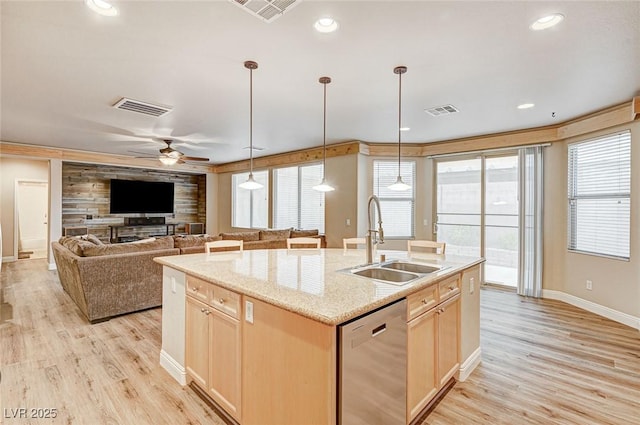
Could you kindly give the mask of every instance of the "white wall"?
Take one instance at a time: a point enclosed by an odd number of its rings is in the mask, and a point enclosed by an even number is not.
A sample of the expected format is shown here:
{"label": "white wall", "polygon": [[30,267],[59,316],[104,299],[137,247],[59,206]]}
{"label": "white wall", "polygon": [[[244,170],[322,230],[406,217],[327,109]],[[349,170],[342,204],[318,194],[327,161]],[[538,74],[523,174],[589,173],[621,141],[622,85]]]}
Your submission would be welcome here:
{"label": "white wall", "polygon": [[15,223],[15,183],[16,179],[24,179],[49,181],[49,162],[46,160],[36,160],[8,157],[0,157],[0,220],[2,227],[2,254],[5,260],[12,260],[17,259],[17,254],[14,250],[15,240],[14,235],[15,231],[14,227]]}
{"label": "white wall", "polygon": [[[638,255],[640,247],[640,207],[638,194],[640,189],[640,151],[637,147],[640,142],[640,122],[635,122],[630,124],[600,131],[554,144],[545,150],[545,200],[544,223],[544,256],[543,289],[568,294],[570,299],[579,303],[583,300],[616,312],[640,319],[640,259]],[[590,255],[568,252],[567,244],[567,150],[570,143],[612,133],[627,129],[631,130],[632,147],[631,158],[631,197],[630,260],[626,261]],[[586,290],[586,279],[593,281],[593,290]]]}

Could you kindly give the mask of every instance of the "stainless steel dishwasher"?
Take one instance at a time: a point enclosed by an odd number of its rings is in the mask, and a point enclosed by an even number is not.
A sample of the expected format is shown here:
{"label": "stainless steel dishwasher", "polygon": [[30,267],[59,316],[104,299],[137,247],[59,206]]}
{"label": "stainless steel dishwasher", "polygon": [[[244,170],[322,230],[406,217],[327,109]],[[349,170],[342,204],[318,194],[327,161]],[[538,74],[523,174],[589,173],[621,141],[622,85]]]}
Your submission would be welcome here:
{"label": "stainless steel dishwasher", "polygon": [[338,421],[339,425],[406,425],[406,369],[407,345],[406,298],[343,325],[339,326],[339,366]]}

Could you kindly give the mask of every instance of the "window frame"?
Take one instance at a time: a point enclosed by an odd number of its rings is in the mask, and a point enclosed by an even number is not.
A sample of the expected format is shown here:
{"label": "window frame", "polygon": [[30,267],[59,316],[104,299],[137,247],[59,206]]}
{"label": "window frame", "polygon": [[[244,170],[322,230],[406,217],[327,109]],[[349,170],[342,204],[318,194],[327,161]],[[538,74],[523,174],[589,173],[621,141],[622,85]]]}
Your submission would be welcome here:
{"label": "window frame", "polygon": [[[632,160],[631,155],[632,143],[630,130],[625,130],[599,136],[569,144],[567,151],[567,248],[569,252],[603,257],[620,260],[629,261],[631,254],[631,174]],[[615,200],[627,200],[629,206],[625,224],[626,224],[626,252],[613,253],[609,251],[599,251],[584,249],[579,249],[578,223],[579,219],[577,204],[580,200],[589,200],[602,201]],[[621,190],[595,194],[580,194],[580,182],[578,181],[580,169],[579,159],[576,152],[579,148],[597,143],[605,143],[609,138],[612,143],[626,143],[625,162],[628,157],[628,175],[624,176],[619,172],[615,175],[619,178],[626,177],[625,181],[628,188],[628,192]],[[621,165],[626,165],[618,161],[618,171]],[[621,136],[625,139],[620,140]]]}

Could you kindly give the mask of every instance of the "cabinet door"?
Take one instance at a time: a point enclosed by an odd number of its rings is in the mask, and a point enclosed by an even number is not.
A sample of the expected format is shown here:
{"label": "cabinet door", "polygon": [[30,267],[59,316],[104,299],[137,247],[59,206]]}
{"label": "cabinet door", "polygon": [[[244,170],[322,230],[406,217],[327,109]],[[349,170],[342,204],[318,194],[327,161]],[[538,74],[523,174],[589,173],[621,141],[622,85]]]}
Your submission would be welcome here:
{"label": "cabinet door", "polygon": [[439,387],[441,387],[458,371],[459,363],[459,336],[460,328],[459,323],[460,311],[460,296],[458,295],[439,306],[436,310],[438,314],[438,371]]}
{"label": "cabinet door", "polygon": [[186,298],[186,320],[185,338],[186,370],[189,377],[199,385],[202,389],[206,389],[208,384],[209,366],[209,323],[210,307],[188,296]]}
{"label": "cabinet door", "polygon": [[426,406],[436,393],[438,389],[436,373],[436,340],[437,330],[436,309],[433,309],[408,322],[408,352],[407,375],[407,416],[410,422]]}
{"label": "cabinet door", "polygon": [[239,321],[223,313],[213,310],[211,316],[209,341],[211,357],[210,370],[209,395],[217,402],[232,416],[240,422],[241,390],[241,334]]}

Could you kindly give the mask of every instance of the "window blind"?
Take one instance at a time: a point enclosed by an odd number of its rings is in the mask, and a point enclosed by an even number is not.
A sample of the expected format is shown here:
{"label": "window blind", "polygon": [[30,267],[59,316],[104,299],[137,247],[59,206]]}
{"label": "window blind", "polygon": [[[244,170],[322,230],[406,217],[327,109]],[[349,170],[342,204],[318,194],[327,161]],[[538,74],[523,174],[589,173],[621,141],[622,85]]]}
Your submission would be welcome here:
{"label": "window blind", "polygon": [[568,250],[623,258],[628,259],[630,255],[630,206],[631,138],[630,131],[625,131],[570,145],[568,155]]}
{"label": "window blind", "polygon": [[275,180],[274,185],[274,228],[286,228],[290,227],[304,229],[318,229],[320,233],[324,233],[325,211],[325,196],[323,192],[319,192],[311,189],[322,180],[323,172],[322,163],[307,166],[279,168],[274,171]]}
{"label": "window blind", "polygon": [[383,226],[385,233],[385,237],[396,238],[409,238],[414,237],[414,221],[416,174],[416,163],[413,161],[402,161],[400,165],[400,174],[404,182],[412,187],[406,191],[393,191],[387,187],[396,181],[398,173],[398,161],[391,161],[375,160],[373,169],[374,193],[379,199],[382,212]]}
{"label": "window blind", "polygon": [[261,189],[249,190],[238,187],[240,184],[247,180],[249,172],[234,174],[232,176],[232,226],[243,228],[268,228],[268,189],[269,185],[268,170],[262,171],[253,171],[254,180],[264,185]]}

